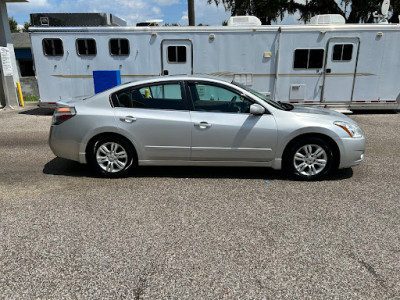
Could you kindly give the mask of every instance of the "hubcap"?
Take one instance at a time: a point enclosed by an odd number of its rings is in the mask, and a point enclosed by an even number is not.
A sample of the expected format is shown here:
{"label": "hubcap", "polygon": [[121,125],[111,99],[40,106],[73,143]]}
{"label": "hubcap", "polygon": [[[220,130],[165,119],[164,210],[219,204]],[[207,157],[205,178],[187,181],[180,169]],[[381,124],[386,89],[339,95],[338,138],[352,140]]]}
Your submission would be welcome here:
{"label": "hubcap", "polygon": [[314,144],[308,144],[310,145],[305,145],[298,149],[294,156],[294,160],[293,161],[295,169],[301,174],[307,176],[311,176],[316,175],[323,171],[327,165],[328,157],[325,151],[321,146]]}
{"label": "hubcap", "polygon": [[113,142],[108,142],[101,145],[98,149],[96,153],[96,159],[98,164],[101,168],[107,172],[111,173],[115,173],[120,171],[124,169],[127,164],[128,160],[128,156],[126,151],[120,144]]}

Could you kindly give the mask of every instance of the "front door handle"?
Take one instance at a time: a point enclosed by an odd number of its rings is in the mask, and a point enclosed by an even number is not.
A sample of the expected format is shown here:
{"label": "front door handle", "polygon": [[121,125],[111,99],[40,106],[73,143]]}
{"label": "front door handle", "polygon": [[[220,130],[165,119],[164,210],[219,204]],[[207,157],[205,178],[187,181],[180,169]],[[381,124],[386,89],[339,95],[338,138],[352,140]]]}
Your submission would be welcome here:
{"label": "front door handle", "polygon": [[124,117],[121,117],[120,120],[127,123],[132,123],[136,121],[136,118],[132,116],[128,116]]}
{"label": "front door handle", "polygon": [[210,126],[212,125],[206,122],[200,122],[198,123],[194,123],[194,126],[197,126],[203,129],[208,128],[212,127]]}

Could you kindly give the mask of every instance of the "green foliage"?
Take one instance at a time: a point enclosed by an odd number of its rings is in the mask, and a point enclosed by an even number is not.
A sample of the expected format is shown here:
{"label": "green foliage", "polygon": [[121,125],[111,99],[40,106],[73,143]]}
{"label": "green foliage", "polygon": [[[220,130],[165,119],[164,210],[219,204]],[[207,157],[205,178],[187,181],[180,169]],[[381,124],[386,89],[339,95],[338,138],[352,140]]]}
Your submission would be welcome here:
{"label": "green foliage", "polygon": [[37,96],[26,96],[25,98],[24,96],[24,101],[27,102],[35,102],[39,101],[39,97]]}
{"label": "green foliage", "polygon": [[24,22],[24,27],[22,31],[25,32],[29,32],[29,29],[28,28],[32,25],[28,22]]}
{"label": "green foliage", "polygon": [[342,0],[340,5],[334,0],[310,0],[303,4],[297,3],[293,3],[293,7],[294,7],[299,11],[301,16],[299,19],[305,21],[303,22],[308,22],[312,16],[320,14],[340,14],[345,18],[347,23],[374,23],[373,12],[376,11],[380,11],[381,4],[382,0]]}
{"label": "green foliage", "polygon": [[17,21],[15,21],[13,17],[9,17],[8,20],[9,18],[9,23],[10,31],[13,33],[18,32],[17,25],[18,25]]}
{"label": "green foliage", "polygon": [[[373,12],[378,11],[379,14],[383,0],[342,0],[339,4],[337,0],[307,0],[303,1],[289,0],[207,0],[207,4],[223,5],[227,11],[230,10],[232,16],[239,15],[252,15],[258,17],[264,25],[280,19],[282,20],[286,14],[294,14],[297,10],[300,14],[300,20],[306,23],[314,16],[320,14],[340,14],[345,18],[347,23],[372,23],[376,21],[373,16]],[[395,23],[399,23],[398,16],[400,13],[400,0],[391,0],[391,6],[392,12],[389,17],[389,22]]]}
{"label": "green foliage", "polygon": [[399,23],[400,7],[400,0],[392,0],[391,3],[392,10],[392,14],[390,18],[389,17],[389,22],[395,23]]}
{"label": "green foliage", "polygon": [[271,22],[276,21],[279,19],[283,19],[286,13],[294,13],[295,11],[290,4],[293,1],[289,0],[207,0],[207,4],[215,3],[218,7],[218,5],[222,4],[226,10],[230,10],[232,16],[239,15],[252,15],[258,17],[264,25],[271,24]]}

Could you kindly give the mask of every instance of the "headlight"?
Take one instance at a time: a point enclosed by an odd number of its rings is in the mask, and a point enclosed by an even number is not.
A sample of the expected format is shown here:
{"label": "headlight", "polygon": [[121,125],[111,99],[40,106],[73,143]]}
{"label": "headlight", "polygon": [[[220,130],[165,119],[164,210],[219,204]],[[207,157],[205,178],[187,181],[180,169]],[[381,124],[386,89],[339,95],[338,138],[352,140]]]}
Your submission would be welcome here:
{"label": "headlight", "polygon": [[341,128],[348,133],[350,137],[355,138],[359,138],[363,136],[364,134],[360,127],[356,125],[347,122],[339,121],[335,121],[334,124],[335,125]]}

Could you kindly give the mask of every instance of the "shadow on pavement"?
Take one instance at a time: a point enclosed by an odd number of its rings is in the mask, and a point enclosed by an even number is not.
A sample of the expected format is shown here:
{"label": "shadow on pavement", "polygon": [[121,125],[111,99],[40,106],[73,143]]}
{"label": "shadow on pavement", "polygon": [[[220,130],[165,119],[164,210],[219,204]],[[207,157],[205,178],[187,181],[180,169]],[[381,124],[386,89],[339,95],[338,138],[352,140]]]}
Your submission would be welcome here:
{"label": "shadow on pavement", "polygon": [[353,113],[349,115],[371,115],[388,114],[399,114],[400,112],[399,110],[352,110]]}
{"label": "shadow on pavement", "polygon": [[31,109],[19,112],[19,114],[31,115],[42,116],[48,116],[53,114],[54,110],[55,109],[43,108],[33,108],[35,109]]}
{"label": "shadow on pavement", "polygon": [[[174,167],[168,166],[157,167],[154,166],[150,167],[137,167],[128,178],[148,178],[152,177],[161,178],[215,178],[240,179],[284,180],[294,180],[287,176],[284,172],[278,171],[271,168],[257,167]],[[100,178],[100,176],[87,165],[64,159],[59,158],[55,158],[44,166],[43,173],[46,174],[67,176],[76,177],[85,177]],[[350,168],[336,171],[322,179],[327,181],[347,179],[353,177],[353,170]]]}

